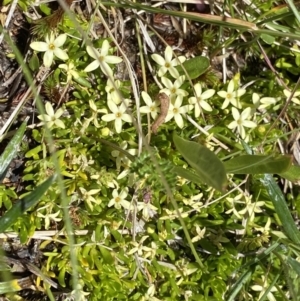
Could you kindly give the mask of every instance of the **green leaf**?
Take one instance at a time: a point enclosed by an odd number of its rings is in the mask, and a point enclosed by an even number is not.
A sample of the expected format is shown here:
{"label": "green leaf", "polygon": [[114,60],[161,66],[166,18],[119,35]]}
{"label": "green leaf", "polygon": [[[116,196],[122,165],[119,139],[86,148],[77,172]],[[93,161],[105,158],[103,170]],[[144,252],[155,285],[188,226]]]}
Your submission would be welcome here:
{"label": "green leaf", "polygon": [[227,173],[238,174],[272,174],[276,173],[276,174],[284,172],[288,170],[291,166],[292,162],[292,156],[281,155],[276,157],[274,156],[249,155],[241,155],[243,156],[236,157],[230,160],[223,162]]}
{"label": "green leaf", "polygon": [[180,166],[174,166],[172,170],[176,175],[186,179],[195,183],[200,184],[202,183],[202,179],[197,175],[193,172]]}
{"label": "green leaf", "polygon": [[[210,62],[208,58],[203,56],[197,56],[186,61],[182,64],[184,68],[185,68],[191,79],[195,79],[206,72],[210,66]],[[181,65],[179,65],[176,67],[180,74],[181,75],[186,75],[186,74]]]}
{"label": "green leaf", "polygon": [[286,256],[282,256],[283,265],[288,286],[293,301],[299,301],[300,299],[300,283],[299,279],[300,273],[300,263],[291,257],[290,256]]}
{"label": "green leaf", "polygon": [[2,233],[9,227],[16,222],[17,219],[25,212],[30,208],[36,205],[40,199],[51,185],[55,179],[55,176],[52,176],[49,178],[41,184],[33,191],[28,195],[24,198],[17,201],[12,208],[5,213],[0,219],[0,233]]}
{"label": "green leaf", "polygon": [[31,70],[32,71],[34,72],[38,70],[40,66],[39,59],[36,53],[33,53],[33,54],[29,61],[29,66]]}
{"label": "green leaf", "polygon": [[100,251],[103,259],[105,263],[112,264],[114,263],[114,257],[112,256],[112,252],[110,251],[106,248],[102,246],[99,246]]}
{"label": "green leaf", "polygon": [[15,134],[8,144],[3,153],[0,157],[0,177],[1,179],[12,160],[16,155],[18,151],[20,143],[21,143],[24,133],[25,132],[27,123],[23,122],[20,127]]}
{"label": "green leaf", "polygon": [[279,173],[280,176],[294,183],[298,183],[299,185],[300,179],[300,166],[298,166],[292,165],[288,170],[282,173]]}
{"label": "green leaf", "polygon": [[229,296],[227,300],[230,301],[236,300],[236,298],[235,298],[237,295],[241,290],[245,284],[246,283],[249,281],[252,275],[252,270],[248,270],[242,274],[236,282],[237,283],[234,283],[229,293]]}
{"label": "green leaf", "polygon": [[175,145],[177,149],[188,163],[194,169],[198,176],[201,181],[214,188],[220,191],[224,191],[226,184],[226,172],[223,164],[214,153],[205,147],[197,143],[188,141],[179,137],[175,132],[173,138]]}
{"label": "green leaf", "polygon": [[267,190],[276,212],[282,224],[286,236],[290,238],[294,243],[299,244],[300,242],[300,233],[293,219],[289,209],[287,205],[283,194],[281,190],[278,186],[271,174],[265,174],[261,181]]}

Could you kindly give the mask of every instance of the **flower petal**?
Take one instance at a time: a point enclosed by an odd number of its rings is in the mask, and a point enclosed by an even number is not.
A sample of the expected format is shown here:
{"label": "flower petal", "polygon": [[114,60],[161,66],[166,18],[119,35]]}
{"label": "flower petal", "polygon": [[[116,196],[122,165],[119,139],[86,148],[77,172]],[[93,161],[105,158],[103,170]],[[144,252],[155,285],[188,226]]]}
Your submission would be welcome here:
{"label": "flower petal", "polygon": [[43,52],[47,51],[49,48],[48,44],[44,42],[32,42],[30,45],[31,48],[36,51]]}
{"label": "flower petal", "polygon": [[122,58],[121,58],[117,56],[109,55],[110,56],[105,56],[105,57],[104,61],[110,64],[117,64],[122,62]]}
{"label": "flower petal", "polygon": [[84,72],[90,72],[96,69],[100,66],[100,64],[98,60],[96,60],[94,61],[87,66],[84,70]]}
{"label": "flower petal", "polygon": [[204,91],[202,95],[201,96],[202,99],[208,99],[214,95],[215,94],[215,90],[214,89],[211,89]]}
{"label": "flower petal", "polygon": [[104,115],[100,118],[104,121],[109,122],[116,119],[116,118],[115,114],[107,114],[105,115]]}
{"label": "flower petal", "polygon": [[100,53],[93,47],[87,46],[86,49],[90,57],[91,57],[96,60],[98,60],[99,56],[100,58]]}
{"label": "flower petal", "polygon": [[175,118],[175,121],[180,128],[183,128],[184,124],[182,116],[180,114],[176,114],[174,118]]}
{"label": "flower petal", "polygon": [[62,60],[67,60],[69,58],[67,53],[63,50],[59,48],[56,48],[54,51],[54,55]]}
{"label": "flower petal", "polygon": [[240,118],[240,114],[238,110],[234,107],[232,107],[232,113],[233,117],[235,120],[239,120]]}
{"label": "flower petal", "polygon": [[64,42],[65,43],[67,36],[66,34],[62,34],[60,35],[55,39],[53,43],[55,46],[55,47],[59,47],[63,46]]}
{"label": "flower petal", "polygon": [[171,47],[169,46],[167,46],[165,50],[165,61],[169,63],[170,63],[173,56],[173,52]]}
{"label": "flower petal", "polygon": [[45,66],[46,67],[50,67],[53,61],[53,51],[46,51],[43,58],[43,62]]}
{"label": "flower petal", "polygon": [[164,84],[166,88],[170,89],[173,88],[173,84],[168,78],[164,77],[162,77],[161,80],[163,84]]}
{"label": "flower petal", "polygon": [[115,118],[115,125],[116,133],[121,133],[122,129],[122,122],[121,118],[117,118],[116,120]]}
{"label": "flower petal", "polygon": [[164,66],[165,64],[165,59],[161,56],[157,54],[152,54],[151,57],[158,65]]}
{"label": "flower petal", "polygon": [[258,125],[254,122],[249,120],[245,120],[244,119],[243,124],[244,127],[253,128],[257,126]]}
{"label": "flower petal", "polygon": [[122,114],[122,115],[121,119],[126,122],[131,123],[132,123],[132,117],[128,114]]}
{"label": "flower petal", "polygon": [[201,107],[207,111],[212,111],[212,108],[206,101],[202,100],[200,102]]}
{"label": "flower petal", "polygon": [[54,122],[55,125],[61,128],[65,129],[65,126],[64,122],[58,119],[57,118]]}

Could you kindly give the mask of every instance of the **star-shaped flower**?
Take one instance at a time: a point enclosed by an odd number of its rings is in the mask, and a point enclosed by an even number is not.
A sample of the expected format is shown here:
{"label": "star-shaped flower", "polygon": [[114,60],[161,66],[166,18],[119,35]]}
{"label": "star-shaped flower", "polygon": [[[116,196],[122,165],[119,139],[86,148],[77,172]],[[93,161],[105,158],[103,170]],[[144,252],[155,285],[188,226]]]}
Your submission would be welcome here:
{"label": "star-shaped flower", "polygon": [[60,64],[58,67],[65,70],[67,74],[67,82],[70,82],[72,79],[73,78],[75,79],[79,77],[79,75],[77,71],[75,71],[75,66],[73,62],[69,62],[68,64]]}
{"label": "star-shaped flower", "polygon": [[122,62],[122,58],[121,58],[117,56],[109,55],[110,43],[106,40],[104,40],[102,46],[100,53],[99,51],[94,48],[89,46],[88,45],[86,49],[89,55],[95,60],[87,66],[84,70],[86,72],[90,72],[96,69],[100,66],[101,69],[104,74],[108,76],[112,76],[113,73],[111,68],[108,64],[117,64],[121,62]]}
{"label": "star-shaped flower", "polygon": [[225,99],[225,100],[221,108],[223,109],[227,108],[227,107],[229,104],[230,103],[234,106],[240,109],[242,107],[238,98],[245,94],[246,90],[244,89],[239,89],[235,90],[235,81],[232,79],[229,83],[227,89],[227,91],[220,91],[216,93],[221,97]]}
{"label": "star-shaped flower", "polygon": [[249,107],[242,111],[242,113],[241,113],[234,107],[232,107],[232,113],[234,120],[228,126],[228,128],[233,129],[237,128],[237,130],[240,135],[242,139],[245,139],[246,135],[244,127],[253,128],[257,126],[257,125],[255,122],[248,120],[251,114],[251,108]]}
{"label": "star-shaped flower", "polygon": [[129,114],[125,113],[127,109],[127,105],[124,103],[123,103],[119,106],[118,106],[111,100],[109,100],[108,103],[107,102],[109,108],[112,113],[111,114],[107,114],[103,116],[102,115],[102,120],[108,122],[115,120],[115,128],[117,133],[120,133],[122,129],[122,121],[124,121],[130,123],[132,122],[132,118]]}
{"label": "star-shaped flower", "polygon": [[[300,101],[297,97],[300,95],[300,91],[296,91],[293,95],[292,99],[290,100],[293,102],[299,105],[300,105]],[[283,91],[284,95],[288,98],[286,99],[289,99],[292,93],[292,92],[289,91],[285,89]]]}
{"label": "star-shaped flower", "polygon": [[65,127],[63,121],[59,120],[59,117],[63,114],[64,110],[61,108],[54,112],[54,110],[50,102],[47,102],[45,105],[46,114],[38,115],[37,117],[41,120],[42,120],[44,124],[46,124],[48,128],[50,128],[54,125],[56,125],[56,126],[64,129]]}
{"label": "star-shaped flower", "polygon": [[106,88],[105,86],[105,90],[107,93],[107,101],[110,100],[112,100],[114,103],[118,105],[119,104],[123,101],[122,100],[120,97],[120,94],[118,90],[115,89],[119,89],[121,85],[121,82],[118,80],[112,82],[110,78],[108,78]]}
{"label": "star-shaped flower", "polygon": [[130,202],[127,201],[126,198],[128,194],[128,188],[124,188],[119,194],[117,189],[114,189],[112,193],[113,198],[109,201],[108,206],[108,207],[112,207],[113,205],[116,209],[120,209],[122,207],[125,209],[129,209],[130,207]]}
{"label": "star-shaped flower", "polygon": [[164,77],[161,78],[162,83],[163,83],[166,88],[163,89],[159,92],[164,93],[169,96],[171,100],[175,100],[174,99],[177,95],[186,96],[188,95],[188,92],[182,89],[180,89],[181,85],[183,84],[185,80],[185,76],[184,75],[177,78],[173,84],[168,78]]}
{"label": "star-shaped flower", "polygon": [[274,105],[276,102],[276,98],[272,97],[266,97],[260,98],[260,97],[257,93],[253,93],[252,98],[253,103],[258,110],[263,110],[269,106]]}
{"label": "star-shaped flower", "polygon": [[33,42],[29,45],[33,50],[41,52],[45,52],[43,59],[43,64],[44,62],[45,67],[50,67],[53,61],[54,55],[60,59],[63,60],[67,60],[68,56],[66,52],[59,48],[65,43],[67,36],[66,34],[61,34],[56,39],[53,32],[46,36],[46,42]]}
{"label": "star-shaped flower", "polygon": [[168,70],[172,77],[177,78],[179,77],[179,73],[175,67],[181,63],[182,63],[187,59],[183,56],[179,56],[179,57],[172,60],[173,54],[172,48],[168,45],[165,50],[165,58],[157,54],[153,54],[151,57],[157,64],[161,66],[158,72],[158,76],[160,77],[164,75]]}
{"label": "star-shaped flower", "polygon": [[200,117],[201,107],[205,110],[208,111],[212,111],[212,108],[205,100],[210,98],[211,97],[215,94],[215,90],[211,89],[207,90],[206,91],[202,93],[202,88],[200,83],[197,83],[194,87],[196,93],[196,97],[191,97],[189,98],[189,102],[190,104],[195,105],[195,117]]}
{"label": "star-shaped flower", "polygon": [[191,105],[187,105],[181,106],[183,101],[183,99],[182,95],[178,95],[174,103],[175,104],[170,103],[169,110],[168,114],[165,120],[166,123],[174,117],[175,121],[180,128],[183,128],[184,124],[183,119],[181,115],[183,114],[184,115],[194,107]]}
{"label": "star-shaped flower", "polygon": [[143,113],[150,113],[152,118],[155,119],[157,117],[159,110],[160,112],[159,103],[158,101],[152,101],[151,97],[147,93],[143,91],[141,94],[143,99],[146,104],[146,106],[142,106],[140,109],[140,112]]}

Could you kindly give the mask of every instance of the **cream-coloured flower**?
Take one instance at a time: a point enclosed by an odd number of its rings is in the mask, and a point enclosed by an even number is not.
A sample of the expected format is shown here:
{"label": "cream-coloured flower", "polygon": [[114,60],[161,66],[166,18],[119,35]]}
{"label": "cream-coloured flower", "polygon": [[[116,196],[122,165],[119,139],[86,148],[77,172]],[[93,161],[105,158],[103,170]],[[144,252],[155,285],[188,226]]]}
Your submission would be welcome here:
{"label": "cream-coloured flower", "polygon": [[177,78],[179,77],[179,73],[175,67],[181,63],[182,63],[187,59],[183,56],[179,56],[179,57],[172,60],[173,54],[172,48],[168,45],[165,50],[165,58],[157,54],[155,54],[151,55],[152,59],[159,65],[161,66],[158,72],[158,76],[160,77],[164,75],[168,70],[172,77]]}
{"label": "cream-coloured flower", "polygon": [[53,32],[51,32],[49,37],[49,35],[46,36],[46,42],[33,42],[29,45],[33,50],[41,52],[45,52],[43,59],[43,60],[45,67],[50,67],[53,61],[54,55],[60,59],[63,60],[67,60],[68,56],[66,52],[59,48],[65,43],[67,36],[68,35],[64,34],[59,35],[56,39]]}
{"label": "cream-coloured flower", "polygon": [[82,195],[82,197],[84,201],[88,206],[91,210],[93,210],[93,206],[92,203],[98,204],[98,206],[101,202],[101,200],[94,197],[92,196],[99,194],[99,191],[100,193],[101,189],[92,189],[88,191],[84,188],[83,187],[79,187],[79,189]]}
{"label": "cream-coloured flower", "polygon": [[146,106],[144,106],[140,107],[140,112],[143,113],[150,113],[151,117],[155,120],[160,110],[159,103],[158,101],[152,101],[151,97],[145,92],[143,90],[141,94],[143,99],[146,104]]}
{"label": "cream-coloured flower", "polygon": [[118,106],[117,106],[112,100],[108,101],[108,106],[110,110],[112,113],[111,114],[107,114],[103,116],[102,115],[102,120],[108,122],[115,120],[115,128],[117,133],[120,133],[122,129],[122,121],[124,121],[130,123],[132,122],[132,118],[129,114],[125,113],[127,109],[127,105],[123,103],[119,106]]}
{"label": "cream-coloured flower", "polygon": [[181,115],[185,115],[188,111],[192,110],[193,106],[191,105],[186,105],[182,106],[183,98],[181,95],[178,95],[174,103],[175,104],[170,103],[169,110],[169,111],[165,120],[166,123],[174,117],[175,121],[180,128],[183,128],[184,124],[183,119]]}
{"label": "cream-coloured flower", "polygon": [[76,79],[80,76],[79,75],[77,71],[75,71],[75,66],[73,62],[69,62],[68,64],[60,64],[58,67],[66,71],[67,77],[67,82],[69,82],[73,79],[72,78]]}
{"label": "cream-coloured flower", "polygon": [[122,62],[122,58],[121,58],[117,56],[109,55],[110,43],[106,40],[104,40],[102,46],[101,50],[99,53],[97,49],[89,46],[88,45],[86,49],[89,55],[95,60],[87,66],[84,70],[86,72],[90,72],[96,69],[100,66],[101,69],[104,74],[108,76],[112,76],[113,74],[112,70],[109,64],[117,64],[121,62]]}
{"label": "cream-coloured flower", "polygon": [[48,128],[54,127],[53,126],[53,125],[57,125],[56,126],[64,129],[65,127],[64,123],[59,118],[64,112],[65,111],[61,108],[60,108],[55,112],[50,102],[46,102],[45,106],[46,114],[38,115],[37,117],[41,120],[42,120],[44,124],[46,124]]}
{"label": "cream-coloured flower", "polygon": [[246,90],[244,89],[239,89],[235,90],[235,81],[232,79],[229,83],[227,89],[227,91],[220,91],[216,93],[221,97],[225,99],[223,104],[221,108],[223,109],[227,108],[227,107],[229,104],[230,103],[234,106],[240,109],[241,108],[242,108],[241,104],[238,98],[245,94]]}
{"label": "cream-coloured flower", "polygon": [[263,201],[252,202],[252,196],[249,196],[245,197],[245,208],[237,212],[241,215],[245,215],[247,213],[249,217],[250,221],[253,221],[255,217],[255,213],[261,213],[262,211],[261,207],[265,205],[265,202]]}
{"label": "cream-coloured flower", "polygon": [[142,211],[142,214],[145,221],[147,221],[155,215],[156,215],[157,208],[149,202],[138,202],[137,205],[137,209],[138,211]]}
{"label": "cream-coloured flower", "polygon": [[268,107],[276,104],[276,98],[272,97],[266,97],[260,98],[260,97],[257,93],[253,93],[252,98],[253,103],[258,110],[263,110]]}
{"label": "cream-coloured flower", "polygon": [[[122,162],[124,162],[126,167],[128,166],[129,167],[127,162],[128,162],[128,159],[125,154],[118,150],[113,150],[111,153],[112,156],[116,158],[116,162],[117,170],[121,170],[120,169]],[[138,153],[138,149],[127,149],[128,144],[127,141],[123,141],[120,145],[120,148],[127,151],[127,152],[133,156],[137,155]],[[130,164],[131,162],[131,160],[129,160]]]}
{"label": "cream-coloured flower", "polygon": [[191,97],[189,98],[189,102],[190,104],[195,106],[195,117],[199,117],[200,116],[201,108],[202,108],[207,111],[212,111],[212,107],[204,100],[211,98],[215,93],[215,90],[211,89],[207,90],[202,93],[202,88],[200,83],[197,83],[194,87],[196,95],[197,96]]}
{"label": "cream-coloured flower", "polygon": [[194,242],[196,242],[202,239],[203,238],[206,231],[206,230],[205,226],[201,231],[201,228],[197,225],[196,224],[196,229],[197,235],[194,237],[193,237],[191,241]]}
{"label": "cream-coloured flower", "polygon": [[109,201],[108,206],[108,207],[112,207],[113,206],[117,209],[121,209],[122,206],[125,209],[129,209],[130,207],[130,202],[127,201],[126,198],[128,194],[128,188],[124,188],[119,194],[117,189],[114,189],[112,193],[113,198]]}
{"label": "cream-coloured flower", "polygon": [[121,85],[121,82],[118,80],[112,82],[110,78],[108,78],[106,88],[105,86],[105,90],[107,93],[107,101],[111,100],[116,104],[118,105],[119,104],[123,101],[122,100],[120,96],[120,92],[116,89],[119,89]]}
{"label": "cream-coloured flower", "polygon": [[242,111],[242,113],[241,113],[234,107],[232,107],[232,113],[234,120],[228,126],[228,128],[233,129],[237,128],[237,130],[240,135],[242,139],[245,139],[246,135],[244,127],[253,128],[257,126],[257,125],[255,122],[248,120],[251,114],[251,108],[249,107]]}
{"label": "cream-coloured flower", "polygon": [[[300,105],[300,101],[297,97],[300,95],[300,91],[297,91],[293,94],[293,98],[292,96],[291,101],[299,105]],[[283,91],[284,95],[288,98],[286,99],[289,99],[292,93],[292,92],[289,91],[285,89]]]}
{"label": "cream-coloured flower", "polygon": [[174,100],[177,95],[186,96],[188,95],[188,92],[182,89],[180,89],[181,85],[183,84],[185,80],[185,76],[184,75],[177,78],[174,83],[170,82],[172,81],[165,77],[160,78],[162,82],[166,88],[164,88],[159,92],[164,93],[169,96],[171,100]]}
{"label": "cream-coloured flower", "polygon": [[[265,276],[262,276],[262,279],[258,279],[257,282],[257,283],[259,283],[252,286],[251,285],[251,289],[255,291],[260,292],[260,294],[258,298],[259,301],[261,298],[269,288],[269,285]],[[267,299],[270,301],[275,301],[277,300],[273,294],[273,292],[276,292],[277,290],[277,289],[274,285],[269,291],[267,295]]]}

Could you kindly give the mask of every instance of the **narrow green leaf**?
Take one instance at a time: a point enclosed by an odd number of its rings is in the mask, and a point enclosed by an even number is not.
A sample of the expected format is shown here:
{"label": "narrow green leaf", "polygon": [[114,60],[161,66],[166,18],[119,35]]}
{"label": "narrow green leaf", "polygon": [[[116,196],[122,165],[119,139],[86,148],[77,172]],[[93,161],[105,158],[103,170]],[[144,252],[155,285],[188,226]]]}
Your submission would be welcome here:
{"label": "narrow green leaf", "polygon": [[[203,56],[197,56],[186,61],[182,64],[184,68],[185,68],[191,79],[195,79],[207,71],[210,65],[210,62],[208,58]],[[181,65],[179,65],[176,67],[180,74],[180,75],[184,75],[186,74]]]}
{"label": "narrow green leaf", "polygon": [[9,227],[16,222],[17,219],[25,212],[30,208],[37,204],[40,199],[51,185],[55,179],[55,176],[52,176],[38,186],[37,185],[36,189],[27,196],[24,198],[17,201],[10,210],[7,211],[0,219],[0,233],[2,233]]}
{"label": "narrow green leaf", "polygon": [[249,281],[252,275],[252,270],[247,270],[246,272],[241,275],[237,281],[233,286],[230,292],[229,291],[229,296],[227,300],[230,301],[236,300],[235,298],[240,291],[244,285],[245,283]]}
{"label": "narrow green leaf", "polygon": [[275,174],[281,173],[287,171],[291,167],[292,161],[292,157],[285,155],[275,156],[247,155],[241,155],[243,156],[236,157],[230,160],[223,162],[227,173],[238,174],[272,174],[277,173]]}
{"label": "narrow green leaf", "polygon": [[300,233],[292,217],[288,207],[285,200],[284,196],[281,190],[278,186],[271,174],[265,174],[261,181],[267,190],[267,191],[274,206],[276,212],[282,224],[286,236],[290,238],[294,243],[299,244],[300,242]]}
{"label": "narrow green leaf", "polygon": [[184,158],[196,172],[199,178],[203,182],[207,184],[220,191],[223,191],[226,185],[226,172],[223,164],[214,153],[205,147],[197,143],[188,141],[179,137],[175,132],[173,138],[175,145],[177,149],[181,154]]}
{"label": "narrow green leaf", "polygon": [[24,133],[25,132],[27,123],[23,122],[20,127],[17,131],[16,133],[10,141],[4,151],[0,157],[0,177],[4,173],[14,157],[15,157],[17,153],[19,148],[19,144],[21,143]]}

